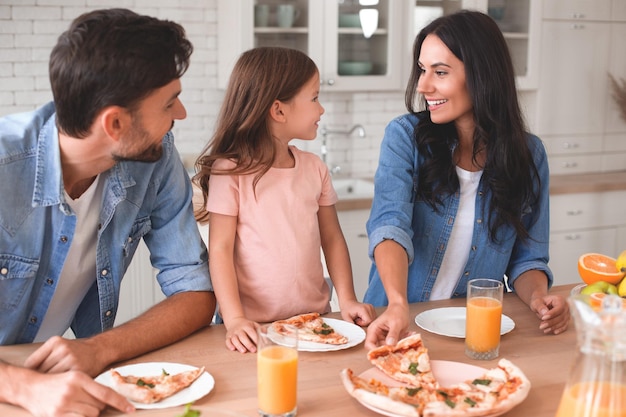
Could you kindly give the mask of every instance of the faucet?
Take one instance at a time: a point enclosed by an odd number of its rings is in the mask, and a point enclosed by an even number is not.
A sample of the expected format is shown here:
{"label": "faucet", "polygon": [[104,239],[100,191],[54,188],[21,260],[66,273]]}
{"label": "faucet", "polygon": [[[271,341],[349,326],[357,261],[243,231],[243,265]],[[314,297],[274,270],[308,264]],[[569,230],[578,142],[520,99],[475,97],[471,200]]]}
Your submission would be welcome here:
{"label": "faucet", "polygon": [[352,135],[356,130],[358,137],[362,138],[366,136],[366,133],[364,128],[361,124],[357,124],[353,126],[348,130],[342,130],[330,129],[324,126],[323,125],[320,132],[324,139],[329,135],[338,134],[348,136]]}
{"label": "faucet", "polygon": [[[327,162],[328,147],[327,146],[327,137],[334,134],[346,136],[350,136],[356,131],[358,137],[363,138],[366,136],[365,128],[360,124],[356,124],[347,130],[334,129],[330,129],[325,126],[321,126],[320,133],[322,137],[321,154],[322,161],[326,164]],[[331,168],[330,171],[331,175],[341,172],[341,167],[337,165]]]}

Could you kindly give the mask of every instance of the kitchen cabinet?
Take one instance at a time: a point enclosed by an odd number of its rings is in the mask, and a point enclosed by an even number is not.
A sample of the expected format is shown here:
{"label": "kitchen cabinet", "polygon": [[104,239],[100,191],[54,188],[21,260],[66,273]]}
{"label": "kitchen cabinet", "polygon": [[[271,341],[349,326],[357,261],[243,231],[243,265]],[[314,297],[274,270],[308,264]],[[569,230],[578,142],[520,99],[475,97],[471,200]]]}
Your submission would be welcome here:
{"label": "kitchen cabinet", "polygon": [[[323,91],[362,91],[365,85],[370,90],[403,90],[406,85],[402,77],[408,49],[404,44],[405,20],[407,5],[406,0],[380,0],[376,6],[360,6],[358,0],[243,0],[239,1],[218,0],[218,32],[227,35],[218,37],[218,86],[222,88],[226,86],[234,64],[241,53],[251,48],[259,46],[282,46],[298,49],[308,54],[316,63],[320,71],[321,87]],[[288,4],[295,6],[296,17],[291,27],[278,26],[278,6]],[[359,18],[361,12],[367,13],[376,28],[370,36],[366,36],[360,20],[370,22],[369,18]],[[265,7],[268,14],[267,22],[255,21],[254,16],[259,7]]]}
{"label": "kitchen cabinet", "polygon": [[151,307],[165,298],[156,279],[157,270],[153,268],[150,259],[148,249],[142,239],[124,277],[121,284],[119,305],[115,321],[116,326],[121,324],[139,315]]}
{"label": "kitchen cabinet", "polygon": [[568,174],[622,170],[626,169],[626,124],[612,96],[609,74],[618,80],[626,77],[626,57],[623,46],[623,40],[626,36],[626,25],[623,21],[626,11],[623,0],[543,0],[541,55],[537,95],[536,132],[544,141],[549,157],[551,174]]}
{"label": "kitchen cabinet", "polygon": [[538,75],[538,61],[540,45],[541,13],[541,0],[413,0],[414,7],[411,37],[411,43],[422,28],[436,17],[454,12],[461,9],[468,9],[479,10],[490,14],[499,25],[509,48],[515,71],[518,90],[532,90],[537,87]]}
{"label": "kitchen cabinet", "polygon": [[359,210],[354,210],[338,211],[338,217],[349,250],[352,268],[355,291],[358,300],[362,301],[368,285],[368,281],[371,264],[368,254],[368,240],[366,228],[366,223],[369,217],[370,209],[361,209]]}
{"label": "kitchen cabinet", "polygon": [[564,194],[551,196],[550,219],[551,224],[550,245],[550,260],[549,265],[555,276],[555,285],[580,282],[577,266],[579,256],[585,253],[592,252],[605,254],[616,258],[622,250],[626,249],[626,216],[624,216],[624,205],[626,201],[626,191],[608,191],[604,192]]}

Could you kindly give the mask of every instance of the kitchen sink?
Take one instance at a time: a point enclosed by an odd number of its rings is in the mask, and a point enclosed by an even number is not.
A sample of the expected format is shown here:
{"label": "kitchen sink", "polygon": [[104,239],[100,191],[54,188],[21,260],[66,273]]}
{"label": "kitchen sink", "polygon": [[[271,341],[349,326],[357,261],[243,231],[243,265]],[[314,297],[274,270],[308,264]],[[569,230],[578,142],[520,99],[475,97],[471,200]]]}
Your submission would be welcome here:
{"label": "kitchen sink", "polygon": [[372,181],[355,178],[333,178],[332,181],[334,188],[338,195],[339,200],[360,199],[369,199],[373,198],[374,192],[374,184]]}

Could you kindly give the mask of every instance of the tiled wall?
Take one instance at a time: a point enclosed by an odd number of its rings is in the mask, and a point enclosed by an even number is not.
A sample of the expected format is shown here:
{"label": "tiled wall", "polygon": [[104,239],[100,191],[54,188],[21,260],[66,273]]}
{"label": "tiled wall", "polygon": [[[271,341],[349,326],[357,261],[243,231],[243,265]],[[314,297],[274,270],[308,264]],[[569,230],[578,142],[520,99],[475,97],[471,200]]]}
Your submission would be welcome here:
{"label": "tiled wall", "polygon": [[[120,7],[128,8],[140,13],[173,20],[183,25],[194,45],[191,67],[182,79],[183,91],[181,98],[187,109],[188,118],[177,123],[174,130],[178,148],[187,160],[193,160],[211,136],[223,95],[222,91],[217,89],[217,8],[215,0],[0,0],[0,116],[15,112],[31,110],[51,99],[47,70],[49,53],[59,34],[67,28],[72,19],[84,12],[97,8]],[[374,175],[380,141],[386,124],[395,116],[404,112],[404,92],[350,93],[321,93],[320,100],[326,109],[321,124],[336,128],[348,128],[358,122],[366,128],[366,138],[333,136],[328,137],[328,164],[341,166],[340,174],[368,177]],[[295,141],[296,146],[320,154],[321,139],[310,142]]]}

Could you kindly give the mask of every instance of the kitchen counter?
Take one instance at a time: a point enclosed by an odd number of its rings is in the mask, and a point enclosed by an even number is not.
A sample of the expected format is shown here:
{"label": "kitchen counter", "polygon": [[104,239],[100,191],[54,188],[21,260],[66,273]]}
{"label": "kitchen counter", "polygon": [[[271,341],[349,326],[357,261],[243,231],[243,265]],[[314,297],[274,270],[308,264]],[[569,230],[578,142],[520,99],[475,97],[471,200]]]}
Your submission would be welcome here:
{"label": "kitchen counter", "polygon": [[619,171],[617,172],[578,174],[574,175],[554,175],[550,177],[550,195],[590,192],[617,191],[626,190],[626,171]]}
{"label": "kitchen counter", "polygon": [[[617,191],[626,190],[626,171],[617,171],[619,172],[598,173],[559,175],[554,175],[550,177],[550,194],[553,195],[579,193],[585,193],[609,191]],[[371,199],[356,199],[352,200],[339,201],[336,206],[338,211],[347,210],[371,209]]]}
{"label": "kitchen counter", "polygon": [[[567,331],[559,335],[545,335],[538,328],[539,322],[534,313],[514,294],[508,293],[504,295],[503,312],[515,322],[515,328],[501,339],[500,357],[508,359],[521,368],[530,380],[532,385],[529,395],[521,404],[506,413],[506,417],[554,417],[572,363],[576,356],[576,333],[572,323]],[[225,329],[223,325],[212,325],[176,343],[125,362],[118,365],[145,362],[174,362],[205,367],[215,379],[215,388],[207,395],[194,402],[193,408],[202,411],[202,417],[223,416],[214,410],[234,411],[248,417],[257,416],[256,367],[256,355],[228,351],[224,345]],[[339,375],[343,368],[349,367],[358,374],[372,367],[367,358],[367,350],[362,343],[349,349],[327,352],[300,352],[298,370],[298,417],[341,417],[348,416],[381,417],[381,414],[370,411],[349,395],[343,387]],[[495,367],[497,360],[487,361],[473,360],[464,355],[464,339],[435,334],[419,328],[413,319],[418,313],[435,308],[464,306],[465,299],[454,299],[410,304],[410,330],[421,333],[432,360],[445,360],[487,368]],[[0,346],[0,359],[13,364],[23,364],[25,359],[39,344]],[[160,410],[138,410],[133,416],[172,417],[182,414],[183,406]],[[16,407],[0,403],[0,416],[27,417],[29,413]],[[553,287],[552,293],[568,296],[573,285]],[[103,417],[122,416],[120,412],[109,409],[103,413]],[[327,317],[340,318],[339,313],[331,313]],[[384,309],[377,308],[379,315]]]}

